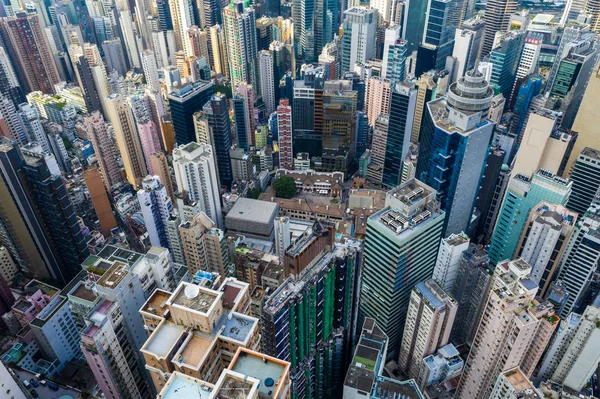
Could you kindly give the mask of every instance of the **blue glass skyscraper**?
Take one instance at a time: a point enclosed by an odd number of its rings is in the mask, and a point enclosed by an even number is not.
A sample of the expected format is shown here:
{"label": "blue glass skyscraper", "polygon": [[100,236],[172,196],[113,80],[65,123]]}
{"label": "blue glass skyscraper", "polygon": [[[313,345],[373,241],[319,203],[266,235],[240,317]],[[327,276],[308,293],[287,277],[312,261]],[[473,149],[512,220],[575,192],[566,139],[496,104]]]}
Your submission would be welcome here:
{"label": "blue glass skyscraper", "polygon": [[525,30],[504,32],[499,44],[490,52],[490,61],[493,65],[492,74],[490,81],[491,85],[497,85],[500,91],[508,101],[510,99],[515,80],[517,69],[522,52],[525,34]]}

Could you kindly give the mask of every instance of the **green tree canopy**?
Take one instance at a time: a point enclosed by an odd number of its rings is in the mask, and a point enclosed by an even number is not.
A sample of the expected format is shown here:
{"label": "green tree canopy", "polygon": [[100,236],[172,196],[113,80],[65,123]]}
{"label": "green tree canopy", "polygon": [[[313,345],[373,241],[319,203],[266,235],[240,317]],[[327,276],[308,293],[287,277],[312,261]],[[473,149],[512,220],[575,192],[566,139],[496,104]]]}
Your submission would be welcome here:
{"label": "green tree canopy", "polygon": [[281,176],[273,183],[273,187],[275,191],[276,196],[282,198],[286,198],[288,199],[293,197],[296,193],[296,185],[294,179],[288,176]]}

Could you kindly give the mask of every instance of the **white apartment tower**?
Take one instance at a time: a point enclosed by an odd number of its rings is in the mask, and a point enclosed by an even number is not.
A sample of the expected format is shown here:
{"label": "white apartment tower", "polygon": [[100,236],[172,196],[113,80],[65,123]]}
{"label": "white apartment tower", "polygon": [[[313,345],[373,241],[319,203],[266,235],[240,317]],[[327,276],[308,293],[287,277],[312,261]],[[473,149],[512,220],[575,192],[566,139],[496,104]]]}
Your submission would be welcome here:
{"label": "white apartment tower", "polygon": [[262,98],[265,105],[265,111],[268,116],[276,109],[275,96],[275,88],[273,64],[273,56],[271,52],[267,50],[263,50],[259,52],[258,58],[260,79],[260,85]]}
{"label": "white apartment tower", "polygon": [[457,277],[460,260],[463,252],[469,248],[470,239],[467,235],[463,233],[453,234],[448,237],[441,240],[441,242],[432,278],[447,292],[451,292]]}
{"label": "white apartment tower", "polygon": [[137,193],[138,199],[146,228],[150,241],[153,246],[172,249],[169,240],[167,225],[171,212],[173,208],[172,201],[165,187],[161,182],[159,176],[153,176],[149,175],[142,180],[142,188]]}
{"label": "white apartment tower", "polygon": [[147,85],[156,91],[160,91],[160,84],[158,74],[158,69],[156,59],[153,52],[149,50],[146,50],[141,53],[141,59],[142,67],[146,81]]}
{"label": "white apartment tower", "polygon": [[220,189],[215,161],[213,154],[213,149],[210,145],[191,142],[186,145],[182,145],[173,150],[173,165],[178,189],[181,191],[186,191],[191,199],[199,202],[203,211],[212,220],[213,220],[221,230],[224,226],[220,200]]}

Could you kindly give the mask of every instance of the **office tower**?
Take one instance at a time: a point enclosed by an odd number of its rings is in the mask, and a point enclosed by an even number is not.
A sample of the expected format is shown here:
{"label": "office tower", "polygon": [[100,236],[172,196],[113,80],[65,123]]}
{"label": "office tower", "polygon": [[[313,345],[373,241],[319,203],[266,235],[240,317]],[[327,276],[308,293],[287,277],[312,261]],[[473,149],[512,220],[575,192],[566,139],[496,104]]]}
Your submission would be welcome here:
{"label": "office tower", "polygon": [[70,309],[69,302],[66,293],[61,292],[52,299],[48,304],[29,324],[32,333],[39,345],[40,350],[47,359],[52,359],[54,367],[54,372],[58,373],[63,370],[67,363],[78,360],[81,356],[81,350],[79,344],[79,329],[75,321],[73,314]]}
{"label": "office tower", "polygon": [[392,0],[371,0],[369,3],[370,7],[376,9],[378,14],[379,21],[378,25],[381,26],[384,22],[388,22],[393,21],[392,16]]}
{"label": "office tower", "polygon": [[9,98],[13,103],[14,107],[16,107],[27,100],[25,100],[24,92],[19,83],[18,76],[15,72],[12,62],[4,47],[0,48],[0,93],[5,97]]}
{"label": "office tower", "polygon": [[367,82],[367,91],[365,100],[366,104],[366,111],[367,117],[371,125],[374,125],[379,115],[388,116],[390,111],[390,106],[392,91],[392,83],[390,80],[378,77],[370,77]]}
{"label": "office tower", "polygon": [[600,186],[600,151],[587,147],[582,150],[577,159],[571,172],[570,179],[572,183],[572,191],[567,202],[566,206],[571,210],[578,213],[579,215],[583,215],[592,203],[597,192]]}
{"label": "office tower", "polygon": [[148,86],[152,88],[152,90],[160,91],[160,84],[158,75],[158,71],[155,57],[153,52],[149,50],[146,50],[141,53],[141,61],[145,79]]}
{"label": "office tower", "polygon": [[449,343],[450,335],[457,309],[457,304],[433,279],[418,283],[412,290],[406,317],[406,322],[403,335],[398,363],[400,368],[410,378],[417,379],[421,371],[423,358],[435,353],[437,349],[442,347]]}
{"label": "office tower", "polygon": [[125,76],[127,71],[127,67],[125,63],[125,56],[122,47],[121,42],[118,38],[113,40],[105,40],[102,44],[102,48],[106,65],[109,71],[116,70],[120,76]]}
{"label": "office tower", "polygon": [[180,146],[173,151],[173,164],[178,190],[187,192],[191,200],[198,201],[203,212],[220,228],[224,227],[221,211],[220,194],[220,189],[216,166],[212,146],[205,144],[188,143],[190,144]]}
{"label": "office tower", "polygon": [[264,352],[291,363],[292,390],[295,397],[326,397],[339,396],[336,391],[342,383],[343,375],[352,337],[351,333],[356,317],[352,303],[356,274],[360,261],[360,256],[357,250],[350,246],[337,245],[328,251],[312,255],[313,259],[312,265],[304,271],[303,275],[287,278],[264,304],[261,319],[261,336]]}
{"label": "office tower", "polygon": [[402,39],[398,39],[385,48],[387,51],[387,57],[384,51],[384,58],[382,68],[382,76],[388,79],[394,83],[405,81],[406,73],[405,71],[406,67],[406,41]]}
{"label": "office tower", "polygon": [[382,183],[390,187],[396,187],[401,181],[403,162],[409,154],[410,146],[410,138],[412,130],[418,93],[413,84],[403,82],[399,82],[394,85],[391,95],[391,99],[389,115],[389,125],[387,129],[387,138],[385,148],[385,160],[383,164],[383,168]]}
{"label": "office tower", "polygon": [[577,214],[559,205],[555,205],[542,201],[531,210],[526,226],[520,241],[516,255],[531,265],[532,269],[530,278],[539,286],[539,296],[544,298],[559,264],[577,220]]}
{"label": "office tower", "polygon": [[[389,337],[389,357],[397,358],[410,297],[410,290],[415,284],[431,277],[433,271],[445,216],[435,199],[437,193],[430,187],[415,179],[411,179],[387,193],[385,207],[367,219],[367,228],[364,255],[360,309],[361,319],[368,317],[376,317],[377,322]],[[397,278],[403,279],[405,284],[393,284]],[[407,227],[412,223],[415,227],[411,229]],[[410,247],[411,257],[407,256]]]}
{"label": "office tower", "polygon": [[460,262],[463,252],[469,248],[470,239],[464,232],[459,234],[453,234],[448,237],[441,240],[432,279],[439,284],[442,289],[447,292],[451,292],[455,285]]}
{"label": "office tower", "polygon": [[[444,230],[446,235],[467,230],[471,217],[488,153],[494,127],[493,123],[486,119],[493,95],[493,90],[487,83],[480,72],[472,70],[450,86],[446,98],[438,99],[427,103],[426,112],[419,137],[420,144],[416,175],[421,180],[435,189],[440,200],[440,206],[447,213]],[[480,88],[487,86],[485,91]]]}
{"label": "office tower", "polygon": [[237,143],[239,147],[247,151],[250,147],[254,145],[255,120],[254,117],[254,93],[252,85],[242,82],[236,88],[233,97],[233,106]]}
{"label": "office tower", "polygon": [[361,328],[360,333],[354,354],[347,372],[343,387],[343,398],[356,399],[367,397],[374,398],[395,397],[423,397],[414,380],[401,381],[383,376],[385,363],[382,359],[388,358],[388,338],[373,318],[365,318]]}
{"label": "office tower", "polygon": [[582,96],[593,69],[597,51],[592,40],[582,40],[573,46],[565,48],[567,54],[557,62],[557,69],[556,74],[551,86],[547,85],[551,96],[564,99],[571,91],[574,87],[581,86],[581,94]]}
{"label": "office tower", "polygon": [[541,47],[543,42],[543,38],[542,34],[529,32],[525,38],[522,52],[515,78],[515,83],[529,75],[533,74],[537,71],[539,58],[540,58]]}
{"label": "office tower", "polygon": [[195,131],[192,117],[194,113],[202,109],[213,93],[213,87],[212,83],[203,81],[191,82],[180,85],[174,86],[168,95],[168,100],[171,113],[172,122],[176,137],[177,144],[181,145],[186,144],[195,140]]}
{"label": "office tower", "polygon": [[141,184],[141,180],[147,175],[147,171],[144,157],[132,110],[130,106],[122,96],[113,94],[106,99],[108,119],[111,121],[117,144],[126,173],[128,182],[136,188]]}
{"label": "office tower", "polygon": [[258,58],[260,81],[261,96],[265,105],[265,112],[269,115],[276,109],[276,101],[275,86],[273,56],[271,52],[266,50],[263,50],[259,52]]}
{"label": "office tower", "polygon": [[171,248],[167,233],[167,221],[173,208],[171,199],[168,194],[165,187],[161,182],[159,177],[148,175],[142,181],[141,189],[137,191],[137,195],[144,221],[147,233],[148,233],[151,245],[166,248]]}
{"label": "office tower", "polygon": [[190,276],[195,276],[199,271],[213,273],[217,273],[222,276],[226,276],[230,261],[225,236],[223,231],[216,227],[215,223],[203,212],[200,212],[191,219],[180,224],[179,229],[180,239],[186,266],[187,266]]}
{"label": "office tower", "polygon": [[590,79],[578,112],[573,125],[573,130],[580,132],[572,152],[565,170],[566,175],[571,173],[582,150],[586,147],[600,149],[600,132],[593,116],[596,112],[594,104],[595,99],[600,95],[600,64],[598,64]]}
{"label": "office tower", "polygon": [[103,276],[94,283],[97,294],[101,299],[85,318],[87,326],[80,331],[82,352],[104,396],[110,399],[119,399],[123,397],[143,398],[152,396],[147,375],[143,368],[142,358],[136,353],[141,349],[144,339],[147,335],[143,327],[142,319],[138,317],[124,317],[124,315],[135,315],[143,305],[145,299],[140,278],[127,263],[100,257],[96,262],[103,261],[107,263],[102,265]]}
{"label": "office tower", "polygon": [[425,73],[414,83],[418,90],[415,109],[415,113],[411,136],[411,143],[418,143],[422,124],[424,117],[427,112],[426,105],[427,103],[436,99],[438,86],[434,74],[430,73]]}
{"label": "office tower", "polygon": [[574,311],[576,306],[588,305],[583,300],[589,285],[591,277],[596,270],[595,268],[600,258],[598,231],[600,227],[600,215],[598,211],[598,205],[593,203],[589,209],[582,215],[579,218],[576,226],[572,233],[562,257],[559,269],[557,280],[561,280],[568,295],[566,303],[561,313],[561,317],[565,318],[570,312]]}
{"label": "office tower", "polygon": [[84,117],[84,123],[87,128],[87,135],[92,144],[99,168],[106,190],[110,192],[112,186],[122,181],[119,166],[117,162],[115,149],[108,130],[108,126],[100,112],[96,111]]}
{"label": "office tower", "polygon": [[416,51],[422,40],[426,25],[425,23],[428,5],[429,2],[417,0],[410,0],[404,3],[403,11],[402,36],[407,42],[407,53],[411,54]]}
{"label": "office tower", "polygon": [[537,76],[530,76],[525,82],[520,85],[519,89],[513,110],[513,119],[510,128],[511,135],[516,138],[514,145],[510,148],[503,148],[507,153],[511,162],[522,142],[522,131],[528,119],[533,98],[540,94],[543,81],[541,77]]}
{"label": "office tower", "polygon": [[546,109],[541,109],[530,113],[523,135],[522,143],[516,155],[513,166],[513,175],[520,174],[527,176],[531,175],[536,170],[542,169],[561,176],[567,161],[578,134],[569,130],[565,130],[556,127],[559,123],[561,114],[554,111],[550,111]]}
{"label": "office tower", "polygon": [[166,155],[163,152],[159,151],[150,155],[150,161],[152,165],[152,169],[155,175],[159,177],[161,183],[164,185],[168,195],[172,199],[174,199],[174,192],[169,165]]}
{"label": "office tower", "polygon": [[514,175],[510,181],[505,195],[489,249],[490,262],[497,263],[505,259],[513,259],[517,250],[519,241],[531,210],[541,201],[546,201],[553,204],[564,205],[569,197],[572,183],[544,170],[540,170],[529,177],[520,174]]}
{"label": "office tower", "polygon": [[349,72],[353,71],[356,64],[364,64],[369,60],[375,57],[376,46],[377,14],[377,9],[354,7],[344,11],[344,17],[343,28],[344,34],[341,38],[340,47],[341,47],[340,64],[340,69],[341,73]]}
{"label": "office tower", "polygon": [[98,168],[93,168],[85,171],[83,176],[90,195],[96,216],[99,221],[101,231],[105,238],[111,236],[111,230],[117,227],[117,225],[105,187],[100,172]]}
{"label": "office tower", "polygon": [[290,170],[293,170],[293,138],[292,134],[293,130],[292,123],[292,110],[288,99],[281,99],[278,107],[277,108],[277,125],[279,141],[278,142],[280,150],[279,157],[279,161],[280,167]]}
{"label": "office tower", "polygon": [[454,0],[430,0],[425,18],[425,27],[422,40],[422,46],[431,49],[433,53],[433,65],[436,70],[440,70],[444,69],[447,57],[451,56],[453,52],[455,32],[459,25],[462,8],[462,2]]}
{"label": "office tower", "polygon": [[482,317],[457,390],[458,397],[481,398],[488,398],[499,374],[519,366],[526,378],[530,378],[552,335],[558,324],[559,319],[554,314],[551,304],[547,302],[539,303],[534,298],[538,287],[527,278],[531,268],[527,263],[519,259],[514,261],[503,261],[496,266],[492,283],[494,289],[490,291]]}
{"label": "office tower", "polygon": [[14,64],[15,71],[26,92],[39,91],[49,94],[54,92],[54,85],[60,82],[58,70],[54,61],[49,43],[44,31],[40,18],[37,14],[27,14],[23,12],[17,12],[14,17],[3,18],[0,24],[0,30],[4,39],[4,44]]}
{"label": "office tower", "polygon": [[223,23],[229,56],[229,68],[232,87],[236,87],[243,82],[256,86],[257,80],[256,81],[257,54],[258,52],[256,34],[255,13],[253,8],[249,6],[241,0],[232,0],[229,4],[223,11]]}
{"label": "office tower", "polygon": [[454,286],[450,292],[456,300],[458,307],[452,331],[451,338],[453,343],[458,346],[466,343],[471,346],[482,314],[486,303],[486,299],[489,294],[493,272],[493,267],[490,263],[487,254],[482,247],[471,244],[468,249],[463,252],[459,261],[457,275]]}
{"label": "office tower", "polygon": [[465,73],[475,67],[475,63],[478,58],[481,49],[485,25],[484,21],[474,18],[462,22],[461,27],[457,29],[454,38],[454,48],[452,53],[452,57],[456,58],[457,62],[454,73],[454,80],[457,80],[465,75]]}
{"label": "office tower", "polygon": [[523,50],[523,46],[525,31],[521,30],[514,31],[498,32],[495,44],[490,53],[490,62],[493,66],[490,84],[498,86],[498,90],[503,94],[506,99],[510,99],[514,84],[520,57]]}
{"label": "office tower", "polygon": [[[208,119],[209,125],[212,130],[212,145],[214,149],[219,177],[219,184],[229,187],[232,181],[231,162],[230,163],[229,151],[232,145],[231,132],[231,126],[229,116],[229,105],[225,94],[219,93],[215,93],[206,104],[203,109]],[[214,215],[208,214],[212,218]]]}
{"label": "office tower", "polygon": [[600,360],[600,352],[598,348],[598,341],[600,337],[600,331],[597,326],[600,322],[600,310],[597,306],[591,305],[586,307],[583,314],[570,313],[561,323],[540,365],[540,369],[536,379],[540,381],[550,380],[555,383],[563,385],[576,391],[581,391],[596,371],[596,366]]}
{"label": "office tower", "polygon": [[491,52],[494,46],[496,33],[507,31],[509,27],[510,18],[517,10],[518,3],[514,0],[491,0],[486,6],[485,30],[483,40],[481,52],[481,56],[485,56]]}

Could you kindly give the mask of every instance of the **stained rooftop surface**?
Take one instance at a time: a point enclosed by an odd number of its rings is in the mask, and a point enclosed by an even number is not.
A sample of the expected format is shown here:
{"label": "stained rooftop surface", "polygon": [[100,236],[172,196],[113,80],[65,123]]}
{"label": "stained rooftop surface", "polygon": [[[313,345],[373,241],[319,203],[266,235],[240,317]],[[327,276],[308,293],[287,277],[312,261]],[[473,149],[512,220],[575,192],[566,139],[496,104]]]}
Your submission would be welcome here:
{"label": "stained rooftop surface", "polygon": [[208,311],[217,298],[218,294],[216,292],[205,290],[193,284],[182,284],[178,291],[173,303],[184,307],[204,313]]}
{"label": "stained rooftop surface", "polygon": [[162,395],[162,399],[171,399],[176,398],[181,399],[196,398],[201,399],[207,398],[211,395],[212,389],[206,382],[196,379],[178,374],[174,374],[174,376],[170,381],[166,390]]}
{"label": "stained rooftop surface", "polygon": [[239,316],[235,314],[231,313],[227,320],[221,333],[222,336],[242,342],[244,342],[250,333],[253,327],[258,321],[255,319],[248,318]]}
{"label": "stained rooftop surface", "polygon": [[169,323],[165,323],[158,328],[153,334],[152,338],[150,338],[146,344],[144,349],[155,354],[160,357],[165,357],[176,342],[185,329],[185,327],[180,325]]}
{"label": "stained rooftop surface", "polygon": [[[277,390],[278,384],[283,376],[285,369],[285,365],[276,362],[265,357],[264,358],[242,351],[237,358],[232,368],[232,370],[257,379],[260,381],[259,393],[259,397],[264,398],[272,398],[272,394]],[[271,384],[271,386],[266,385]]]}

